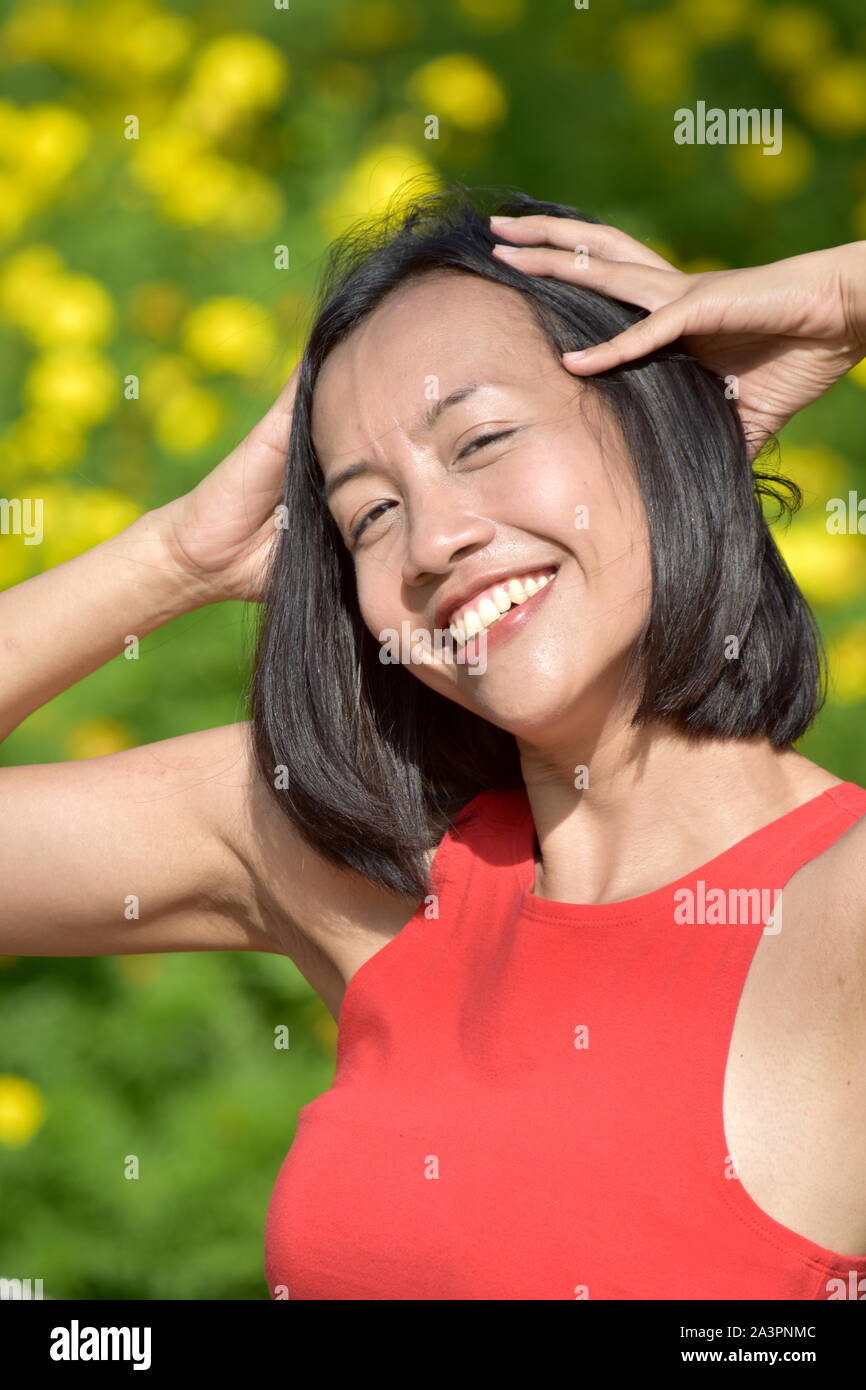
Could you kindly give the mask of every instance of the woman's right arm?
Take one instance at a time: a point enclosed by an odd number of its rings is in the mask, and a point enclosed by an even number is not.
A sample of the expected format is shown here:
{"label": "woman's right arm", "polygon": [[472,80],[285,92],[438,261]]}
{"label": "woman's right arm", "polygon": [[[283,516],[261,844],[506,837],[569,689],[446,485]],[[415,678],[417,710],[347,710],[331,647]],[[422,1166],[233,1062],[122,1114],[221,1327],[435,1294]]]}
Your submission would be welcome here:
{"label": "woman's right arm", "polygon": [[126,638],[146,636],[172,618],[212,600],[205,584],[182,570],[166,548],[166,508],[145,514],[113,537],[74,558],[0,593],[0,742],[32,712],[124,650]]}
{"label": "woman's right arm", "polygon": [[[14,955],[93,955],[200,949],[278,949],[252,910],[246,877],[223,834],[248,790],[243,724],[168,739],[106,756],[66,762],[0,767],[0,953]],[[167,544],[162,512],[147,513],[119,534],[79,556],[0,594],[0,730],[4,737],[34,710],[123,650],[127,636],[144,636],[171,618],[212,600],[209,588],[179,565]]]}
{"label": "woman's right arm", "polygon": [[[93,955],[182,950],[241,949],[286,952],[285,930],[275,933],[250,871],[245,846],[252,809],[265,801],[257,782],[245,723],[180,736],[93,759],[0,768],[0,953],[12,955]],[[0,737],[4,738],[37,708],[124,650],[125,639],[144,636],[180,613],[223,599],[257,599],[274,528],[274,508],[280,496],[294,392],[295,373],[274,404],[244,440],[192,492],[146,514],[112,538],[69,561],[0,594]],[[288,870],[304,851],[287,821],[279,840]]]}

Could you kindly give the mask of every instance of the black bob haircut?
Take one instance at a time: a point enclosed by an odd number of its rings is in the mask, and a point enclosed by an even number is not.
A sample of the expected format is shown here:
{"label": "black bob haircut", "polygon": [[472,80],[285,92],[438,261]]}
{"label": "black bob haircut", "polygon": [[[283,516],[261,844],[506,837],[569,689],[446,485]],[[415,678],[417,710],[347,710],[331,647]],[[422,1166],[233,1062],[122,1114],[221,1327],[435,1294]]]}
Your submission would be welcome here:
{"label": "black bob haircut", "polygon": [[[569,206],[539,201],[515,189],[479,189],[451,183],[345,232],[330,249],[298,375],[283,500],[286,527],[278,531],[266,582],[250,689],[251,732],[257,765],[280,807],[306,842],[326,859],[398,894],[420,899],[432,891],[427,857],[465,802],[484,790],[522,784],[516,741],[511,734],[434,691],[400,664],[382,664],[379,644],[363,622],[357,601],[353,561],[321,496],[322,477],[310,434],[315,383],[327,355],[400,284],[444,268],[468,272],[521,292],[557,354],[607,340],[644,316],[645,310],[552,278],[529,276],[491,256],[490,214],[541,214],[605,224]],[[625,442],[644,504],[650,541],[652,586],[648,615],[632,654],[629,678],[637,677],[634,725],[661,719],[687,736],[766,738],[781,750],[806,733],[826,697],[826,654],[813,616],[770,534],[760,498],[773,497],[781,513],[797,511],[803,498],[795,483],[752,467],[739,414],[722,381],[675,344],[581,381],[601,398]],[[731,635],[739,638],[738,660],[725,647]]]}

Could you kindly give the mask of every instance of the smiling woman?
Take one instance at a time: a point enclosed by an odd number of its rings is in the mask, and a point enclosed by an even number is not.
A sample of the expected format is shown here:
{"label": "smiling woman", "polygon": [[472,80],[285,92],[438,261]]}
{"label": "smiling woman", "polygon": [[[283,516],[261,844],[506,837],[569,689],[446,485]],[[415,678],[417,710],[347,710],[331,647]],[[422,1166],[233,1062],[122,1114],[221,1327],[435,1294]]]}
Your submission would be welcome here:
{"label": "smiling woman", "polygon": [[[516,743],[571,721],[588,731],[602,708],[625,708],[636,727],[654,719],[684,734],[766,739],[781,750],[805,733],[824,697],[824,674],[818,629],[767,528],[758,493],[772,493],[783,512],[798,489],[751,467],[740,418],[720,379],[674,345],[596,378],[576,379],[563,368],[559,354],[609,339],[643,317],[641,311],[590,289],[523,274],[490,255],[495,242],[478,194],[454,188],[419,199],[407,214],[347,236],[333,248],[299,375],[284,500],[290,521],[274,554],[253,688],[253,724],[258,762],[281,807],[317,850],[387,888],[417,896],[430,891],[425,859],[459,807],[480,790],[521,784]],[[492,632],[484,682],[453,663],[383,666],[376,641],[403,621],[444,628],[481,589],[544,573],[557,574],[546,600],[544,626],[532,634],[533,603]],[[512,193],[505,210],[571,219],[575,210]],[[515,691],[513,664],[492,658],[508,636],[522,644],[514,663],[532,653],[532,671]],[[274,784],[278,765],[292,769],[288,786]]]}
{"label": "smiling woman", "polygon": [[[707,282],[646,262],[646,249],[615,229],[513,191],[489,210],[519,213],[511,264],[495,252],[482,192],[453,188],[336,245],[300,366],[252,432],[198,484],[86,554],[0,594],[1,733],[120,651],[124,633],[147,634],[176,614],[223,599],[264,600],[249,721],[81,761],[0,769],[0,952],[12,955],[97,955],[199,950],[257,950],[289,956],[339,1021],[335,1084],[303,1109],[268,1207],[264,1270],[272,1299],[829,1299],[866,1286],[866,884],[866,793],[794,750],[823,700],[824,666],[818,630],[763,518],[762,493],[789,507],[798,490],[752,465],[746,425],[782,421],[846,369],[866,333],[857,285],[863,248],[816,253],[797,281],[774,265]],[[595,344],[606,370],[571,370],[567,352]],[[734,355],[745,389],[735,404],[721,380]],[[594,247],[577,278],[569,245]]]}
{"label": "smiling woman", "polygon": [[[623,236],[566,208],[513,192],[495,211],[527,215],[516,224],[524,249],[540,235],[549,248],[496,257],[481,194],[454,187],[334,247],[299,374],[283,501],[290,521],[273,555],[253,689],[252,728],[259,770],[278,809],[323,862],[382,892],[376,925],[357,935],[333,920],[314,935],[345,978],[334,1086],[303,1109],[267,1213],[266,1276],[275,1299],[833,1298],[852,1270],[866,1277],[866,1084],[866,1048],[841,1056],[838,1038],[862,1037],[863,891],[853,908],[839,894],[862,850],[866,791],[812,764],[793,749],[824,699],[823,650],[813,618],[766,525],[761,494],[792,510],[798,489],[754,467],[743,421],[721,378],[674,339],[599,374],[576,377],[563,354],[639,332],[644,310],[601,287],[634,282],[643,298],[681,292],[680,275],[597,258],[584,284],[563,247]],[[379,644],[404,627],[431,639],[384,663]],[[441,633],[462,649],[485,648],[479,672],[444,658]],[[772,904],[773,919],[719,911],[743,900]],[[682,899],[700,906],[683,921]]]}

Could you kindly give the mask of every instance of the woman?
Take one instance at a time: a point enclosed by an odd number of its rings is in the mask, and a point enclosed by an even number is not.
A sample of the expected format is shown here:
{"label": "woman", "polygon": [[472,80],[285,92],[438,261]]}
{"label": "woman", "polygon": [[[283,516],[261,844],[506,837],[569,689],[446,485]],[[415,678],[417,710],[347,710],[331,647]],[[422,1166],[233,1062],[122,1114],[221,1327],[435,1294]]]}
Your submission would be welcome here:
{"label": "woman", "polygon": [[[4,770],[2,952],[51,955],[250,948],[289,955],[340,1022],[335,1085],[303,1109],[268,1212],[265,1270],[272,1299],[836,1298],[866,1276],[865,793],[794,751],[823,701],[822,651],[812,616],[770,537],[757,495],[786,500],[780,480],[751,469],[759,444],[866,353],[863,242],[744,271],[684,276],[625,234],[565,208],[513,193],[500,208],[518,221],[491,226],[476,196],[461,188],[419,199],[402,221],[337,244],[300,368],[252,434],[191,493],[141,518],[112,541],[2,596],[7,731],[57,692],[177,612],[224,598],[265,599],[249,721],[93,760]],[[140,895],[139,919],[123,916],[129,892]],[[597,344],[576,363],[562,354]]]}

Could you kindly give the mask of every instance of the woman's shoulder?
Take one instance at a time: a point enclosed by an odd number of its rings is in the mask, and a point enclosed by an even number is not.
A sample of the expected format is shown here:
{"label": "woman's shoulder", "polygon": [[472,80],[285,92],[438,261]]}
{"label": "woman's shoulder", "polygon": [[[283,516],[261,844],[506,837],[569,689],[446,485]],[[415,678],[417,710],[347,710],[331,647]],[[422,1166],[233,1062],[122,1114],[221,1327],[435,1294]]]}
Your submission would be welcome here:
{"label": "woman's shoulder", "polygon": [[800,785],[800,805],[818,808],[821,803],[832,805],[836,818],[830,843],[807,862],[796,876],[812,907],[814,920],[832,924],[830,936],[822,930],[821,939],[830,942],[840,964],[844,958],[846,976],[853,972],[866,983],[866,787],[855,778],[839,777],[816,764],[808,763],[802,769],[807,780]]}
{"label": "woman's shoulder", "polygon": [[[294,955],[304,940],[312,941],[331,954],[334,938],[351,931],[389,931],[408,919],[418,907],[418,900],[378,886],[354,870],[333,863],[308,844],[277,803],[256,765],[249,725],[239,723],[222,731],[223,765],[233,764],[235,782],[245,790],[230,814],[222,817],[221,832],[231,853],[248,876],[248,897],[254,904],[260,928],[268,932],[286,954]],[[480,835],[501,835],[528,807],[523,783],[513,789],[482,789],[452,811],[443,828],[422,856],[430,874],[437,860],[447,855],[449,843],[471,842]]]}

